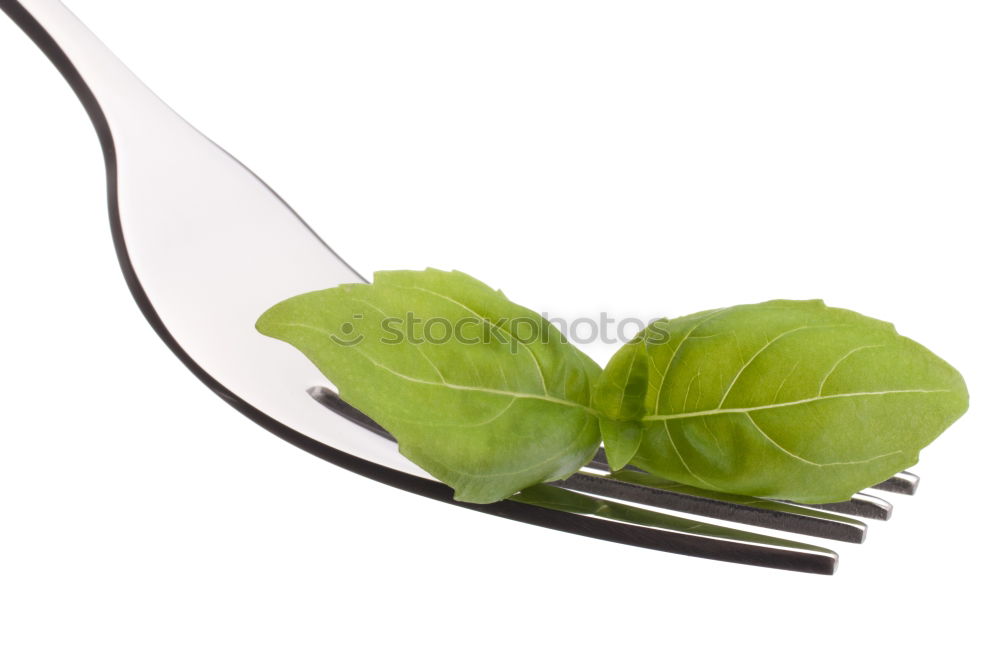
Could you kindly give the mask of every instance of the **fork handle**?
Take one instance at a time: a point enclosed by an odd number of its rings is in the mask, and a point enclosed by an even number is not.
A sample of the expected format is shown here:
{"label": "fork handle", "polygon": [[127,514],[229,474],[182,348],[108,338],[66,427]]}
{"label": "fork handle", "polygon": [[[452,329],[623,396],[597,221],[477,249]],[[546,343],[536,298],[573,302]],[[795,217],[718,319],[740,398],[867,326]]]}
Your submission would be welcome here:
{"label": "fork handle", "polygon": [[32,40],[47,56],[64,77],[82,102],[96,128],[106,151],[112,148],[111,131],[124,133],[154,107],[157,114],[161,116],[168,107],[151,91],[59,0],[0,0],[0,7]]}

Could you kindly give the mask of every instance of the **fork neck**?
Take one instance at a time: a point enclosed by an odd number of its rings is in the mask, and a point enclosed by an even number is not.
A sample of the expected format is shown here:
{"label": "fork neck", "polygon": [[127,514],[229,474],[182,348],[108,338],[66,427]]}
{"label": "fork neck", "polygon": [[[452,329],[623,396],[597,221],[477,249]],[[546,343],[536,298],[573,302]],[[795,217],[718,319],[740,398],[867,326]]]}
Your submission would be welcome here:
{"label": "fork neck", "polygon": [[0,7],[32,40],[47,56],[64,77],[80,99],[96,128],[106,152],[112,148],[111,129],[124,128],[129,118],[139,117],[145,107],[155,106],[162,110],[165,106],[60,0],[0,0]]}

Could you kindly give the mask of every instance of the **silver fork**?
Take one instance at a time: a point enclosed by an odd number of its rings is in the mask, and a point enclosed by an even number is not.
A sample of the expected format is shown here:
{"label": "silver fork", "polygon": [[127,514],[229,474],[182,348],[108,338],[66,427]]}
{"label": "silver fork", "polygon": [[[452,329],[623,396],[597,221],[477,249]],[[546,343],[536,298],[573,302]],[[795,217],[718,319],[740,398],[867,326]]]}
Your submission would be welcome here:
{"label": "silver fork", "polygon": [[[564,481],[529,489],[508,500],[488,505],[455,503],[450,490],[400,455],[387,432],[338,398],[315,368],[291,347],[275,344],[256,333],[252,323],[268,306],[291,295],[364,279],[334,253],[272,190],[249,170],[185,122],[149,90],[58,0],[0,0],[0,8],[36,43],[73,88],[94,124],[105,157],[111,230],[122,271],[139,308],[166,344],[200,380],[242,414],[294,445],[325,460],[388,485],[468,509],[603,540],[705,558],[814,573],[833,574],[839,558],[833,550],[665,513],[664,509],[859,544],[864,539],[866,524],[844,514],[887,520],[892,507],[880,498],[860,494],[849,502],[819,507],[713,493],[662,480],[630,468],[611,475],[601,454],[578,474]],[[918,479],[904,472],[875,487],[913,494]]]}

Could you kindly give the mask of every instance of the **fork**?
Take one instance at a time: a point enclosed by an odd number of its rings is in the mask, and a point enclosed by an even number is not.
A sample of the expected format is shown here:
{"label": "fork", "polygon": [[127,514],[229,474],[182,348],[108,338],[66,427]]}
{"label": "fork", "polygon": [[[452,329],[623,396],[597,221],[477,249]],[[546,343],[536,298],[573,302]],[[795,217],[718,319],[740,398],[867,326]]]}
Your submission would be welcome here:
{"label": "fork", "polygon": [[[235,409],[276,435],[319,458],[388,485],[471,510],[616,543],[724,561],[821,574],[834,574],[839,556],[830,549],[694,519],[691,515],[861,544],[867,525],[851,516],[888,520],[892,505],[877,497],[860,493],[848,502],[818,507],[710,492],[660,479],[633,468],[611,473],[601,451],[583,470],[565,480],[527,489],[510,499],[485,506],[455,502],[450,489],[399,454],[390,434],[339,398],[313,366],[289,346],[275,344],[256,333],[252,324],[268,306],[292,295],[364,279],[316,235],[281,198],[247,168],[184,121],[141,83],[59,0],[0,0],[0,8],[28,35],[69,83],[85,108],[97,132],[105,160],[110,229],[121,269],[138,307],[159,336],[192,373]],[[904,471],[874,488],[912,494],[917,488],[918,477]]]}

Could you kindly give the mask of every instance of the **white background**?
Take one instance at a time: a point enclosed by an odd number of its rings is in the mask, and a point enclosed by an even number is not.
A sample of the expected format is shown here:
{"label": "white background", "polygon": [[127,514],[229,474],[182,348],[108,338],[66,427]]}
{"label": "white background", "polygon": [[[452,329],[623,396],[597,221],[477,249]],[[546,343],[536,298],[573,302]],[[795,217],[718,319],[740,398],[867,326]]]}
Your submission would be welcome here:
{"label": "white background", "polygon": [[[120,276],[107,229],[103,166],[96,137],[73,94],[40,52],[0,15],[0,245],[3,433],[0,448],[0,662],[7,664],[105,664],[557,663],[865,663],[971,658],[992,649],[997,587],[993,482],[997,471],[996,226],[1000,218],[1000,9],[995,2],[730,2],[380,1],[74,0],[70,5],[165,101],[263,177],[359,271],[432,266],[468,270],[527,306],[556,315],[674,316],[747,301],[818,297],[892,322],[962,370],[973,396],[971,411],[923,454],[919,495],[898,500],[892,521],[873,525],[865,545],[833,544],[843,557],[837,575],[821,577],[730,565],[623,547],[463,511],[367,481],[289,447],[224,405],[178,363],[141,318]],[[588,348],[602,362],[610,348]]]}

